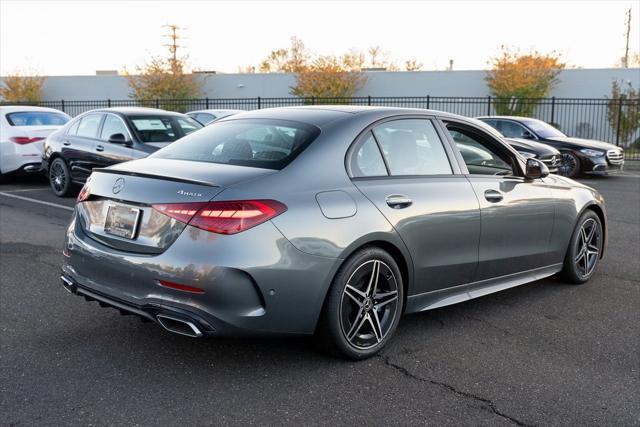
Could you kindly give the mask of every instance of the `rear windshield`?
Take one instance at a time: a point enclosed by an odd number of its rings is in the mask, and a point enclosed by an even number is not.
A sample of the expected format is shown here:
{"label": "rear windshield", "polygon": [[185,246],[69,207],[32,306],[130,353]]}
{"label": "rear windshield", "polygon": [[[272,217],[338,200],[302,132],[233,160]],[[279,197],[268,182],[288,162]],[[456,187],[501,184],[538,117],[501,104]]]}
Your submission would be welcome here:
{"label": "rear windshield", "polygon": [[25,112],[18,112],[8,113],[6,116],[8,123],[12,126],[61,126],[65,124],[69,121],[69,117],[63,114],[53,112],[31,111],[27,111]]}
{"label": "rear windshield", "polygon": [[189,117],[153,115],[145,115],[141,116],[129,116],[128,118],[131,123],[134,130],[140,140],[145,143],[164,142],[172,142],[190,133],[202,128],[201,124]]}
{"label": "rear windshield", "polygon": [[284,168],[314,140],[320,132],[318,128],[302,123],[278,120],[264,119],[241,119],[213,123],[202,130],[154,153],[152,157],[181,160],[186,160],[274,169],[278,170]]}

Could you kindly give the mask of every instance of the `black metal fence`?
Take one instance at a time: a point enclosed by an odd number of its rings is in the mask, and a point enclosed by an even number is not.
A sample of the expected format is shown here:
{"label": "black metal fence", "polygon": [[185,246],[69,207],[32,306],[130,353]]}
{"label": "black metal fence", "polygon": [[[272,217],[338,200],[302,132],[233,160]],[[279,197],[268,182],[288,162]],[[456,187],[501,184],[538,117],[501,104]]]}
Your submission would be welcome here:
{"label": "black metal fence", "polygon": [[640,122],[630,123],[628,118],[634,115],[638,118],[640,107],[638,100],[618,99],[612,100],[604,98],[596,99],[561,98],[519,99],[500,99],[492,97],[437,97],[433,96],[411,97],[386,97],[366,96],[347,98],[304,98],[292,97],[270,98],[231,98],[227,99],[213,98],[138,101],[131,99],[123,100],[61,101],[46,101],[36,104],[41,106],[55,108],[74,116],[92,109],[110,107],[143,106],[183,112],[204,109],[234,109],[249,110],[288,106],[332,104],[387,106],[438,110],[470,117],[499,114],[510,114],[527,116],[540,119],[553,124],[569,136],[607,141],[626,148],[628,158],[640,159]]}

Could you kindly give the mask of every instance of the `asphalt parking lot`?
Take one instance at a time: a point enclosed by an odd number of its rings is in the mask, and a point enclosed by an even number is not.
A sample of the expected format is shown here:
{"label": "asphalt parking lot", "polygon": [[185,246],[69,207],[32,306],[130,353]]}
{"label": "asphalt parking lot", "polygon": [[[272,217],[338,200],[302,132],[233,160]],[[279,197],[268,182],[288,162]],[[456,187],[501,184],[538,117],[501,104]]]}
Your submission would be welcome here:
{"label": "asphalt parking lot", "polygon": [[155,326],[68,294],[60,287],[61,241],[75,200],[55,198],[41,180],[34,179],[0,186],[0,316],[1,323],[0,425],[120,424],[163,425],[194,424],[352,424],[575,425],[640,425],[640,175],[635,173],[583,180],[606,196],[609,219],[609,250],[594,278],[584,286],[567,286],[551,278],[468,302],[404,318],[394,339],[379,357],[357,363],[333,359],[316,350],[310,339],[199,340],[173,335]]}

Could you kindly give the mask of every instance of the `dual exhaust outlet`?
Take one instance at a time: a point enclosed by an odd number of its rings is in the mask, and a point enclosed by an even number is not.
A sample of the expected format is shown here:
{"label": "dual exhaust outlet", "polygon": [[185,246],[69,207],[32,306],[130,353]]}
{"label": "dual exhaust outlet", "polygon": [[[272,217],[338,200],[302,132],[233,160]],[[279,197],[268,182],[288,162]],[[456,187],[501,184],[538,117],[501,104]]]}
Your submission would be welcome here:
{"label": "dual exhaust outlet", "polygon": [[[202,337],[203,333],[197,323],[192,321],[166,314],[161,313],[155,315],[155,320],[167,331],[181,335],[197,338]],[[154,316],[147,312],[143,312],[138,310],[128,309],[122,304],[102,299],[94,295],[89,296],[84,292],[71,280],[64,276],[61,276],[62,285],[65,290],[71,294],[82,295],[88,300],[95,300],[99,302],[101,306],[110,306],[119,310],[123,314],[137,314],[143,316],[143,318],[149,318],[153,319]]]}

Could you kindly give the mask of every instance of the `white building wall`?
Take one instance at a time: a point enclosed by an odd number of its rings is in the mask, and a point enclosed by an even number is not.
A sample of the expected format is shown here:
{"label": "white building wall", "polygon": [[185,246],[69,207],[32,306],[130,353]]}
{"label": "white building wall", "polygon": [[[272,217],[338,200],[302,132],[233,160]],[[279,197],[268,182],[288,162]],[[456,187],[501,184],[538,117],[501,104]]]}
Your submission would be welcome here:
{"label": "white building wall", "polygon": [[[378,72],[367,72],[367,84],[356,94],[359,96],[435,96],[472,97],[490,95],[484,79],[487,71],[471,71]],[[279,73],[271,74],[215,74],[204,77],[203,97],[220,98],[290,97],[290,88],[296,83],[293,74]],[[47,78],[44,85],[44,99],[52,101],[61,99],[68,100],[129,99],[130,90],[125,76],[106,76],[52,76]],[[615,69],[572,69],[562,71],[559,77],[560,82],[553,90],[549,96],[573,98],[602,98],[610,94],[612,80],[630,81],[636,89],[640,87],[640,68],[626,69]]]}

